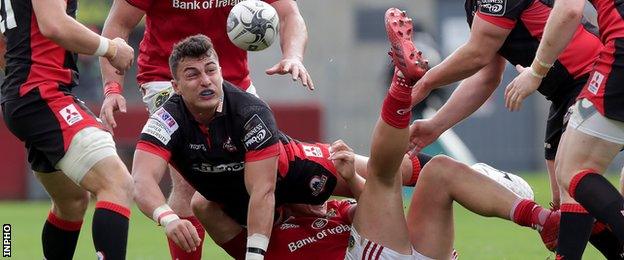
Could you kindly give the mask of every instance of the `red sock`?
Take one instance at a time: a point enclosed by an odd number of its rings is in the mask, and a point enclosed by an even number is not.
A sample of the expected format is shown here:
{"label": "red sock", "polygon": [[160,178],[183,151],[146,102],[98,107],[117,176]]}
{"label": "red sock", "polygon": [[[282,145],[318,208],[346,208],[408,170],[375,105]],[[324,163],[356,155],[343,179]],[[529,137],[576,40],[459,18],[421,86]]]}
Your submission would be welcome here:
{"label": "red sock", "polygon": [[411,116],[411,89],[407,84],[403,78],[399,77],[395,74],[388,93],[383,103],[381,115],[382,120],[393,127],[401,129],[408,127]]}
{"label": "red sock", "polygon": [[406,185],[409,186],[415,186],[416,183],[418,179],[422,167],[417,155],[413,155],[415,156],[410,156],[410,158],[412,162],[412,174],[411,178]]}
{"label": "red sock", "polygon": [[242,229],[240,233],[230,240],[220,245],[230,256],[237,260],[241,260],[245,259],[246,249],[247,237],[247,233],[246,229]]}
{"label": "red sock", "polygon": [[[187,260],[200,260],[202,255],[202,248],[201,244],[195,251],[188,253],[181,248],[172,240],[168,238],[168,243],[172,259]],[[203,245],[205,235],[205,231],[198,219],[194,215],[189,217],[182,217],[181,219],[187,220],[191,222],[197,231],[198,235],[202,242],[200,243]]]}
{"label": "red sock", "polygon": [[545,209],[537,204],[533,201],[525,199],[519,199],[514,203],[510,216],[513,221],[519,225],[529,227],[535,228],[538,226],[543,226],[551,210]]}

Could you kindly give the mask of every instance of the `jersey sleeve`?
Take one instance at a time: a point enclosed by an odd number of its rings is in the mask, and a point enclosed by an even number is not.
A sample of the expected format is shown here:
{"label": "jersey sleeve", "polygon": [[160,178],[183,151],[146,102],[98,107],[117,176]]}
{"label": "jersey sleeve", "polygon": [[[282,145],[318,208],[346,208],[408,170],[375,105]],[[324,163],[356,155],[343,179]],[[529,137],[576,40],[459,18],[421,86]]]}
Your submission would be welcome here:
{"label": "jersey sleeve", "polygon": [[150,116],[142,130],[138,144],[136,149],[142,150],[159,156],[167,161],[169,161],[174,143],[177,136],[176,131],[178,131],[179,126],[177,122],[171,114],[167,112],[164,108],[159,108],[154,114]]}
{"label": "jersey sleeve", "polygon": [[154,0],[126,0],[126,2],[133,6],[138,8],[144,11],[147,11],[151,5],[153,1]]}
{"label": "jersey sleeve", "polygon": [[328,209],[333,208],[336,210],[337,214],[341,220],[345,223],[351,223],[350,214],[351,210],[355,208],[357,204],[356,200],[350,199],[344,199],[342,200],[336,200],[328,201]]}
{"label": "jersey sleeve", "polygon": [[242,142],[246,150],[245,159],[246,162],[250,162],[262,160],[279,154],[279,131],[271,110],[265,106],[255,105],[257,106],[247,106],[243,112],[243,123]]}
{"label": "jersey sleeve", "polygon": [[526,7],[527,6],[526,1],[528,0],[481,0],[481,2],[476,13],[478,17],[490,23],[505,29],[512,29]]}

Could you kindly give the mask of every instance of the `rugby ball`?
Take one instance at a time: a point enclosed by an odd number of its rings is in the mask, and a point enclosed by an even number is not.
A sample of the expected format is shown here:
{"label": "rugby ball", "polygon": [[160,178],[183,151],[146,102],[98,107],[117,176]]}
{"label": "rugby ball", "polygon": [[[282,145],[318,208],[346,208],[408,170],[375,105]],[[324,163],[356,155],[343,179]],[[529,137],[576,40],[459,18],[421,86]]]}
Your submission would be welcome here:
{"label": "rugby ball", "polygon": [[242,49],[248,51],[258,51],[266,49],[274,42],[277,37],[279,24],[279,18],[275,9],[270,5],[263,1],[255,0],[247,0],[237,3],[231,10],[228,16],[227,23],[227,33],[228,37],[233,44]]}

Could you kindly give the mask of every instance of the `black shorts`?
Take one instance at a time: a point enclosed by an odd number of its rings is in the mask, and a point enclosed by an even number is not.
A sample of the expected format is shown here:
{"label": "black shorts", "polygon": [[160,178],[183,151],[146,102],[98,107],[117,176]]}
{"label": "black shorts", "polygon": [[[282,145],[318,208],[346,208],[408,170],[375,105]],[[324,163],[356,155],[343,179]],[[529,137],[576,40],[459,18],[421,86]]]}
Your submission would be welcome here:
{"label": "black shorts", "polygon": [[572,84],[564,88],[566,92],[560,94],[554,95],[554,97],[551,101],[550,109],[546,125],[545,142],[544,140],[545,156],[545,160],[554,160],[562,134],[565,130],[569,116],[568,111],[571,106],[576,102],[577,97],[585,84],[587,82],[588,76],[583,76],[575,80],[574,80]]}
{"label": "black shorts", "polygon": [[[288,203],[320,205],[327,201],[332,194],[337,184],[337,172],[329,158],[328,144],[314,144],[295,142],[288,147],[302,151],[287,154],[297,154],[288,160],[288,168],[285,174],[278,174],[278,178],[275,191],[276,207]],[[226,214],[242,225],[246,225],[248,204],[240,203],[222,203],[223,209]],[[308,152],[303,151],[308,147]]]}
{"label": "black shorts", "polygon": [[74,97],[67,88],[47,86],[34,89],[17,99],[5,101],[2,106],[4,120],[9,130],[24,143],[28,151],[28,160],[33,171],[47,173],[57,171],[55,166],[62,158],[67,150],[72,139],[77,132],[88,126],[101,127],[94,114],[85,107],[83,102]]}

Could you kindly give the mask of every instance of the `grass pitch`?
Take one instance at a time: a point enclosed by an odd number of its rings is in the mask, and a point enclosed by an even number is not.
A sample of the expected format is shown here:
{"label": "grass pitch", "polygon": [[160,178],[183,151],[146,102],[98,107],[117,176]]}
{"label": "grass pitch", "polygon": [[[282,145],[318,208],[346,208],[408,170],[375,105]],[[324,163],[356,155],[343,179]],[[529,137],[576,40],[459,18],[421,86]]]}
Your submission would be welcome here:
{"label": "grass pitch", "polygon": [[[523,259],[554,259],[554,255],[544,248],[537,232],[526,228],[520,227],[508,221],[492,218],[481,217],[464,209],[459,205],[455,205],[455,226],[456,230],[455,247],[459,253],[460,259]],[[45,201],[25,202],[0,202],[0,223],[12,225],[12,259],[43,259],[40,238],[41,230],[49,209],[49,202]],[[128,249],[128,259],[135,260],[170,259],[167,244],[163,230],[156,226],[152,220],[145,216],[135,207],[131,218]],[[93,213],[92,205],[88,210],[74,259],[95,259],[94,249],[92,244],[90,219]],[[529,174],[523,176],[533,188],[538,202],[543,205],[547,205],[550,200],[549,184],[545,173]],[[208,238],[203,247],[204,259],[228,259],[227,255]],[[589,245],[583,259],[603,259],[599,253]],[[612,175],[611,179],[615,183],[617,177]]]}

